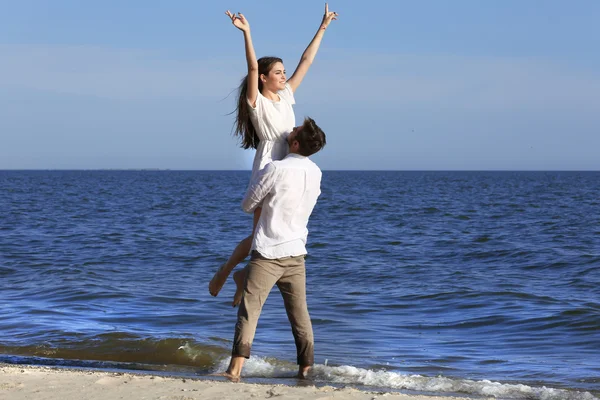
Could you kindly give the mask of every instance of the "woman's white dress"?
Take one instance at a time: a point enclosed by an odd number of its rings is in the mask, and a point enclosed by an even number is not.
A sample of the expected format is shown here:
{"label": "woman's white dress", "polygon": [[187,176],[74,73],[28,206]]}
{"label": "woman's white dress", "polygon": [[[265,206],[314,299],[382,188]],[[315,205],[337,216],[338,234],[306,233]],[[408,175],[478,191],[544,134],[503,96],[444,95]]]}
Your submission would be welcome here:
{"label": "woman's white dress", "polygon": [[254,180],[258,172],[270,162],[283,159],[288,153],[288,147],[287,138],[289,134],[295,126],[295,115],[292,107],[295,103],[294,95],[291,86],[286,83],[285,88],[277,93],[280,97],[280,101],[273,101],[266,98],[259,92],[256,101],[256,107],[250,106],[250,118],[260,140],[255,153],[250,183]]}

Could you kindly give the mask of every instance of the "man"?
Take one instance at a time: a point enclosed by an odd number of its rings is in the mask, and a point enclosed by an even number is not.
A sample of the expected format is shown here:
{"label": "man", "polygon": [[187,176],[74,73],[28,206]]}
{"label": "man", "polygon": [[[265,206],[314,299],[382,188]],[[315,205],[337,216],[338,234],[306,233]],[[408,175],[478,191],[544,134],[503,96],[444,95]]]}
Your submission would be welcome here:
{"label": "man", "polygon": [[261,206],[262,210],[256,229],[252,245],[252,251],[244,286],[244,292],[238,313],[231,361],[225,376],[233,380],[239,379],[245,359],[249,358],[257,324],[264,303],[273,286],[277,285],[283,297],[287,314],[290,321],[297,349],[298,377],[304,378],[314,362],[314,344],[312,326],[306,303],[306,280],[304,258],[306,254],[307,224],[320,192],[321,171],[308,157],[322,149],[326,143],[326,136],[311,118],[306,118],[302,126],[297,127],[288,135],[289,155],[282,160],[269,163],[251,184],[242,203],[245,212],[252,213],[256,207]]}

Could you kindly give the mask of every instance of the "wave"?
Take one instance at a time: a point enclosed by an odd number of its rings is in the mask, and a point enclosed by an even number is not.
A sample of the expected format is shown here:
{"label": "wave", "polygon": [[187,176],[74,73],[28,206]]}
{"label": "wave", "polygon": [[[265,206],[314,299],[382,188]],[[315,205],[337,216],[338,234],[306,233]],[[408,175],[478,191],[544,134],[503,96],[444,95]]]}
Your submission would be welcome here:
{"label": "wave", "polygon": [[[229,363],[229,351],[218,345],[205,345],[186,339],[140,340],[128,335],[119,334],[110,336],[102,345],[86,349],[81,346],[83,342],[71,348],[50,348],[46,346],[0,347],[0,353],[21,354],[10,356],[0,356],[0,362],[15,364],[26,364],[97,369],[140,371],[190,377],[204,377],[212,373],[225,371]],[[592,393],[563,388],[539,387],[516,383],[505,383],[486,380],[479,381],[445,376],[431,377],[378,369],[368,369],[347,365],[329,366],[326,359],[325,364],[316,364],[309,374],[314,383],[338,386],[356,386],[362,389],[392,392],[403,391],[445,396],[485,396],[513,400],[600,400]],[[272,358],[253,356],[245,363],[242,378],[281,383],[282,379],[292,379],[297,371],[297,366],[291,362]],[[85,341],[86,346],[91,345],[90,341]]]}
{"label": "wave", "polygon": [[[567,389],[529,386],[524,384],[503,383],[486,380],[478,381],[440,376],[432,377],[417,375],[410,375],[392,371],[365,369],[347,365],[339,366],[322,365],[315,365],[311,372],[311,379],[316,382],[334,384],[353,385],[398,391],[411,391],[446,396],[457,395],[480,396],[491,396],[503,399],[544,400],[600,400],[591,393]],[[242,377],[251,378],[291,378],[296,372],[297,366],[276,360],[252,356],[245,364]],[[217,371],[224,371],[227,367],[229,359],[221,361]]]}
{"label": "wave", "polygon": [[0,354],[22,357],[26,361],[28,357],[49,359],[51,365],[53,360],[62,360],[60,365],[69,364],[69,360],[77,361],[81,367],[81,362],[89,362],[92,369],[100,362],[127,364],[127,368],[137,369],[136,365],[144,366],[139,369],[147,369],[148,365],[167,365],[192,367],[199,371],[208,371],[215,366],[216,362],[229,353],[223,347],[216,344],[202,344],[187,338],[142,338],[138,336],[122,332],[92,336],[78,341],[70,340],[62,340],[55,343],[48,343],[20,346],[4,346],[0,344]]}

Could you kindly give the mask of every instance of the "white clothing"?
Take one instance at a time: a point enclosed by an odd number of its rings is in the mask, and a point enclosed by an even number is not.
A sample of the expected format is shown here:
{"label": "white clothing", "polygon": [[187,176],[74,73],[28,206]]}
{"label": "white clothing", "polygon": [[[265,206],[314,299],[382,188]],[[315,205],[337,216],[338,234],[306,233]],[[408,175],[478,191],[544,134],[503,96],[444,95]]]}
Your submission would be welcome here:
{"label": "white clothing", "polygon": [[292,107],[295,103],[294,95],[290,85],[287,82],[284,89],[276,93],[280,96],[280,101],[273,101],[266,98],[259,91],[256,101],[256,107],[253,107],[248,101],[250,108],[250,118],[260,140],[255,154],[250,182],[253,182],[259,171],[265,167],[269,162],[282,159],[287,155],[289,147],[286,139],[295,126],[295,115]]}
{"label": "white clothing", "polygon": [[251,213],[261,204],[262,209],[253,240],[251,249],[258,251],[264,258],[273,259],[306,254],[306,243],[308,232],[307,226],[309,218],[321,192],[320,187],[322,173],[318,166],[308,158],[291,152],[282,161],[274,161],[268,164],[258,174],[256,179],[252,181],[241,206],[246,212]]}

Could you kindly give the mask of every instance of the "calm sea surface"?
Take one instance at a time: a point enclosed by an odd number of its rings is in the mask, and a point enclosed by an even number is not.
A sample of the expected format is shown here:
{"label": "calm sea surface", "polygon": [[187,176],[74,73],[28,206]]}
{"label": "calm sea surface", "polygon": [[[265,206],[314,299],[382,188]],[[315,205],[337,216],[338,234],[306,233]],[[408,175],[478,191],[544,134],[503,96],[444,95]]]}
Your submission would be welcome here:
{"label": "calm sea surface", "polygon": [[[600,172],[334,172],[324,171],[321,197],[311,219],[307,263],[309,307],[314,324],[316,353],[315,382],[376,387],[391,390],[520,399],[593,399],[600,396]],[[237,311],[229,305],[235,288],[230,280],[216,299],[208,295],[207,284],[217,267],[224,261],[238,241],[251,231],[252,218],[239,208],[250,172],[156,171],[0,171],[0,362],[159,371],[177,375],[203,375],[226,368]],[[274,289],[261,316],[253,349],[245,374],[247,379],[287,382],[295,371],[295,349],[280,294]]]}

